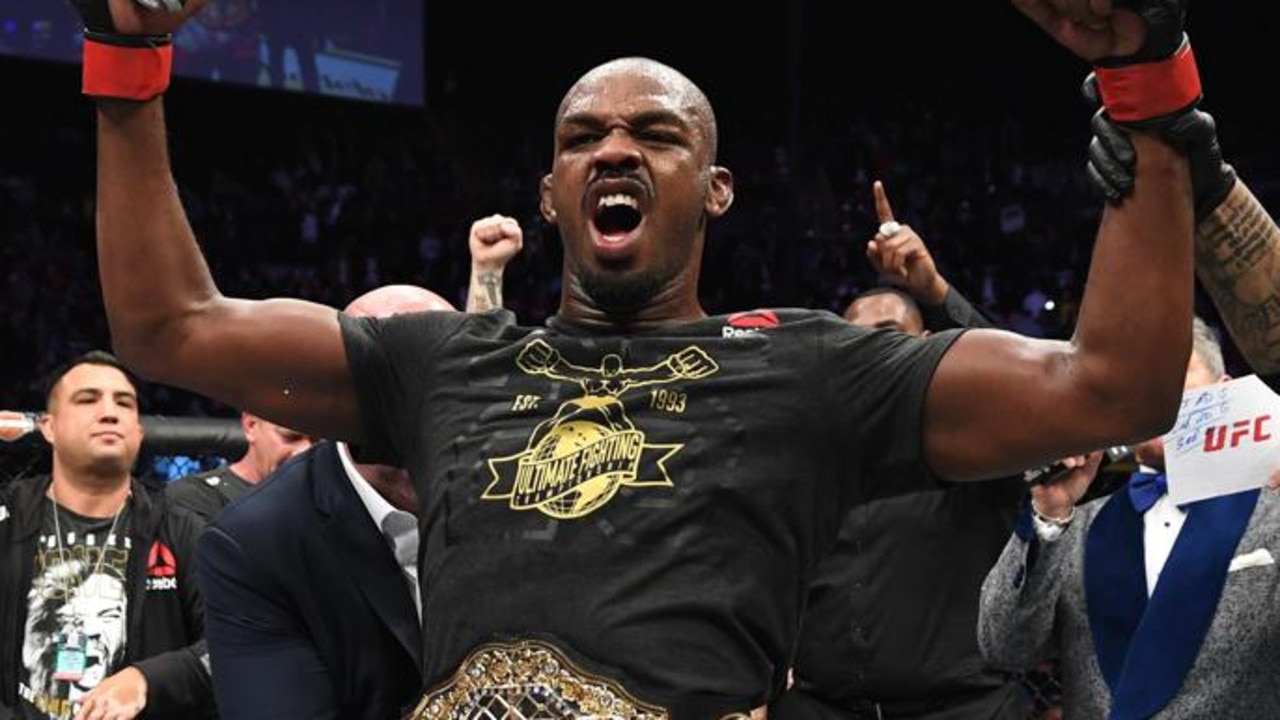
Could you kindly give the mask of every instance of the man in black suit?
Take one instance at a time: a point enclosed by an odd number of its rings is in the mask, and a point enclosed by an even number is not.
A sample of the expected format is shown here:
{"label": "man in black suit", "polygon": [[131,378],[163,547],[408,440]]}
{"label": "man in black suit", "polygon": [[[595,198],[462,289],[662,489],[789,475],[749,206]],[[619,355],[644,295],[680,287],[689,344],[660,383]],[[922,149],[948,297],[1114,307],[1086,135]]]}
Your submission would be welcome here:
{"label": "man in black suit", "polygon": [[[229,718],[364,718],[380,720],[402,717],[420,694],[420,604],[417,593],[417,499],[407,473],[398,468],[355,463],[345,443],[322,442],[282,466],[275,474],[227,507],[199,540],[200,578],[206,597],[206,625],[220,711]],[[352,315],[384,316],[407,312],[452,309],[446,301],[422,288],[386,285],[358,298],[345,310]]]}
{"label": "man in black suit", "polygon": [[[299,455],[226,507],[200,540],[201,585],[206,594],[206,625],[220,711],[225,718],[330,718],[382,720],[404,716],[421,691],[421,605],[418,582],[418,498],[407,472],[397,467],[357,463],[345,443],[322,442]],[[502,307],[503,269],[522,249],[522,231],[515,219],[495,214],[473,222],[468,241],[472,264],[466,311],[476,313]],[[352,317],[381,317],[417,311],[454,310],[447,301],[420,287],[393,285],[372,290],[351,302],[344,311]]]}

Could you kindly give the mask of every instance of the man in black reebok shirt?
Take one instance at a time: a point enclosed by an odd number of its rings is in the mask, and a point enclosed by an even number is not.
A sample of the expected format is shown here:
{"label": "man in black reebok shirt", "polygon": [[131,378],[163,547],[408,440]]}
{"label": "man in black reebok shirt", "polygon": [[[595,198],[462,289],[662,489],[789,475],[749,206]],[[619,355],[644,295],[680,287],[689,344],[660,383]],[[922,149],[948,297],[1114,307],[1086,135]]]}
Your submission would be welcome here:
{"label": "man in black reebok shirt", "polygon": [[[513,704],[544,717],[595,716],[705,718],[746,713],[783,688],[809,572],[833,539],[843,511],[858,501],[932,486],[934,475],[957,481],[1009,473],[1078,451],[1164,430],[1176,414],[1191,312],[1191,216],[1185,161],[1150,135],[1136,135],[1137,175],[1133,196],[1104,214],[1083,313],[1071,343],[1033,340],[991,330],[917,338],[853,327],[831,314],[783,309],[707,318],[697,300],[698,271],[708,223],[730,209],[733,176],[716,161],[715,117],[703,93],[677,70],[631,57],[595,67],[571,88],[557,111],[553,166],[542,185],[542,213],[561,232],[565,257],[561,312],[543,328],[518,327],[510,313],[410,315],[381,320],[351,319],[322,306],[291,300],[249,302],[221,297],[200,255],[169,176],[161,102],[105,101],[98,106],[100,274],[117,348],[145,373],[320,436],[350,439],[412,470],[421,501],[425,697],[415,717],[476,717]],[[1083,57],[1118,64],[1168,54],[1168,29],[1067,7],[1082,31],[1054,31],[1055,7],[1043,5],[1036,20]],[[110,32],[156,32],[157,19],[118,2]],[[1104,309],[1130,307],[1123,319]]]}
{"label": "man in black reebok shirt", "polygon": [[203,633],[203,611],[193,572],[194,541],[202,525],[196,517],[168,506],[162,489],[130,479],[142,437],[135,386],[118,361],[104,353],[89,353],[61,368],[52,377],[41,431],[53,449],[53,475],[16,480],[0,490],[0,716],[29,720],[66,720],[88,718],[133,718],[145,709],[147,718],[202,718],[215,716]]}

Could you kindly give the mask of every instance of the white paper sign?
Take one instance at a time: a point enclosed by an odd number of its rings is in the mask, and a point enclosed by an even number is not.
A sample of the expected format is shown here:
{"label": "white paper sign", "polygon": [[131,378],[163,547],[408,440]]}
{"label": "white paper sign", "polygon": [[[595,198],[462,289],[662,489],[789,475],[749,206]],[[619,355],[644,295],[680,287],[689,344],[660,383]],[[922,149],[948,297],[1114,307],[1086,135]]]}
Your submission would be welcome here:
{"label": "white paper sign", "polygon": [[1175,427],[1164,437],[1166,468],[1170,498],[1178,505],[1264,486],[1270,473],[1280,467],[1280,398],[1254,374],[1185,393]]}

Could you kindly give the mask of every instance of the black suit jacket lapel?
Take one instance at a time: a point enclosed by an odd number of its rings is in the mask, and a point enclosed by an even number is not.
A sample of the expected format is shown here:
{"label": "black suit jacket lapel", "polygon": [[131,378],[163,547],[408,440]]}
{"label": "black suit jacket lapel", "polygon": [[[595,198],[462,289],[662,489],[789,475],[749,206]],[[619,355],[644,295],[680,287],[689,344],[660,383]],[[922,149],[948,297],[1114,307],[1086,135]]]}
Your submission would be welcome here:
{"label": "black suit jacket lapel", "polygon": [[416,609],[404,575],[394,558],[387,541],[376,526],[352,485],[343,468],[335,446],[331,445],[316,453],[316,461],[322,465],[314,475],[317,507],[324,518],[325,540],[333,552],[333,556],[352,578],[377,615],[392,632],[415,664],[421,669],[420,627]]}

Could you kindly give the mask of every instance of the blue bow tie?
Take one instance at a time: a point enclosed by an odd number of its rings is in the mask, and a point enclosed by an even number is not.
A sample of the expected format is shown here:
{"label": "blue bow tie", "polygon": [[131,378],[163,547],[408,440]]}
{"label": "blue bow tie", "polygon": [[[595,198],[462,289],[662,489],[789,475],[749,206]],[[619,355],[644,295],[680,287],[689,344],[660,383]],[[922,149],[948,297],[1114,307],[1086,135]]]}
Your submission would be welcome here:
{"label": "blue bow tie", "polygon": [[1160,498],[1168,492],[1166,473],[1145,473],[1139,472],[1132,475],[1128,484],[1129,497],[1135,510],[1140,514],[1147,512]]}

